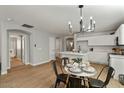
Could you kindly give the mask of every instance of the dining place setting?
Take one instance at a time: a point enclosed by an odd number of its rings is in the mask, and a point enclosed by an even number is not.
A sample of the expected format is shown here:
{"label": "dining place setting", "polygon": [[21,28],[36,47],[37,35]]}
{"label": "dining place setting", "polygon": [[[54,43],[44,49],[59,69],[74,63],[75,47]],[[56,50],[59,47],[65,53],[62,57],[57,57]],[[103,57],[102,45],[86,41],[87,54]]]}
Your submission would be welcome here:
{"label": "dining place setting", "polygon": [[87,60],[82,60],[82,58],[74,58],[72,59],[67,63],[66,64],[64,67],[64,68],[67,73],[68,74],[69,74],[71,78],[67,81],[69,82],[67,88],[68,86],[73,88],[74,87],[79,87],[77,88],[82,87],[87,87],[86,83],[90,77],[91,77],[97,74],[97,73],[96,69],[92,66],[91,65],[89,61]]}
{"label": "dining place setting", "polygon": [[78,76],[83,77],[90,77],[96,75],[97,71],[96,70],[93,66],[91,66],[89,61],[85,60],[82,60],[82,58],[77,58],[73,59],[69,62],[66,64],[64,68],[67,73]]}

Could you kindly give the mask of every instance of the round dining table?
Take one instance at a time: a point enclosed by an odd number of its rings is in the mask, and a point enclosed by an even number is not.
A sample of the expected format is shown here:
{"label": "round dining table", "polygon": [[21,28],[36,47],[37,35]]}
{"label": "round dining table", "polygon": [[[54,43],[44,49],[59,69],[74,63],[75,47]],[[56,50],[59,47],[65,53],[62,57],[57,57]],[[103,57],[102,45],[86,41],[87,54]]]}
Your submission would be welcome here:
{"label": "round dining table", "polygon": [[[83,68],[78,67],[82,70],[79,72],[74,72],[69,69],[74,67],[73,66],[72,64],[72,67],[65,66],[64,68],[65,70],[68,74],[80,77],[85,78],[85,79],[96,75],[97,73],[96,69],[90,65],[91,66],[84,67],[85,69],[84,71]],[[86,71],[86,68],[89,68],[93,70],[92,72],[88,71]],[[84,87],[85,85],[86,87],[85,80],[83,80],[84,84]]]}
{"label": "round dining table", "polygon": [[84,71],[82,68],[81,72],[73,72],[69,70],[70,68],[66,66],[64,67],[66,72],[69,74],[82,77],[91,77],[96,75],[97,73],[96,69],[94,67],[90,66],[87,67],[90,68],[94,70],[93,72]]}

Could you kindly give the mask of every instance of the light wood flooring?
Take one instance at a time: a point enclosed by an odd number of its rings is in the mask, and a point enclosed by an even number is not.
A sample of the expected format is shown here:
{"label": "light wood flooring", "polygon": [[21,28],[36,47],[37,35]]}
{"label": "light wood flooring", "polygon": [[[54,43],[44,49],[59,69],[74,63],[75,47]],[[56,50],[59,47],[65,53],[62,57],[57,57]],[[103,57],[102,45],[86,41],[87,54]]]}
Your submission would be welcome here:
{"label": "light wood flooring", "polygon": [[[0,76],[0,87],[5,88],[46,88],[53,87],[55,80],[55,75],[51,65],[51,63],[45,63],[47,64],[43,64],[38,66],[24,65],[13,68],[10,70],[9,70],[7,75],[4,75]],[[111,80],[107,87],[110,88],[108,87],[115,88],[124,88],[124,86],[120,84],[117,80],[111,79]],[[91,65],[93,66],[97,69],[98,73],[102,69],[103,65],[93,64]],[[100,78],[101,78],[103,81],[106,75],[106,71],[105,70]],[[96,76],[97,78],[97,75]]]}
{"label": "light wood flooring", "polygon": [[12,57],[14,58],[11,58],[11,66],[12,68],[15,67],[19,66],[24,65],[22,61],[20,61],[22,60],[16,57]]}

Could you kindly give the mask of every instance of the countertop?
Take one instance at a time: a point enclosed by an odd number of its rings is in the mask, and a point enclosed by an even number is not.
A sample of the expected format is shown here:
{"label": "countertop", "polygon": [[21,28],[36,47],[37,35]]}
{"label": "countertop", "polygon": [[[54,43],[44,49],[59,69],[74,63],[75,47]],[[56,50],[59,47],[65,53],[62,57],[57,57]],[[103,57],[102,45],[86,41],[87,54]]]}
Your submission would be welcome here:
{"label": "countertop", "polygon": [[117,58],[124,58],[124,55],[120,55],[114,54],[110,54],[110,57]]}
{"label": "countertop", "polygon": [[82,56],[87,54],[88,53],[83,53],[73,52],[63,51],[65,52],[60,52],[60,54],[69,55],[73,55]]}

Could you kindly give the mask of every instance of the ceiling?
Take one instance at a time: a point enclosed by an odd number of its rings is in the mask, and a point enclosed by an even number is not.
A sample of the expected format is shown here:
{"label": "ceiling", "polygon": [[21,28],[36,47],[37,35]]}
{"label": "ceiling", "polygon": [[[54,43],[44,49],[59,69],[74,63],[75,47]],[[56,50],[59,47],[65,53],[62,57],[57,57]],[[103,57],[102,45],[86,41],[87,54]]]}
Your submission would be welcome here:
{"label": "ceiling", "polygon": [[[33,25],[36,28],[33,28],[42,31],[47,31],[53,33],[65,35],[69,34],[68,29],[68,21],[71,21],[73,26],[73,31],[78,32],[79,30],[80,11],[79,10],[78,5],[47,5],[49,6],[43,5],[32,5],[28,6],[20,5],[21,6],[15,5],[17,6],[11,5],[5,5],[7,6],[0,5],[0,20],[8,21],[7,20],[7,18],[11,18],[13,20],[10,20],[20,25],[25,24]],[[124,23],[124,6],[103,6],[86,5],[83,9],[83,14],[85,19],[84,21],[86,25],[89,21],[89,17],[92,15],[96,22],[96,28],[95,30],[96,32],[101,31],[111,31],[116,30],[119,26],[120,24]]]}

